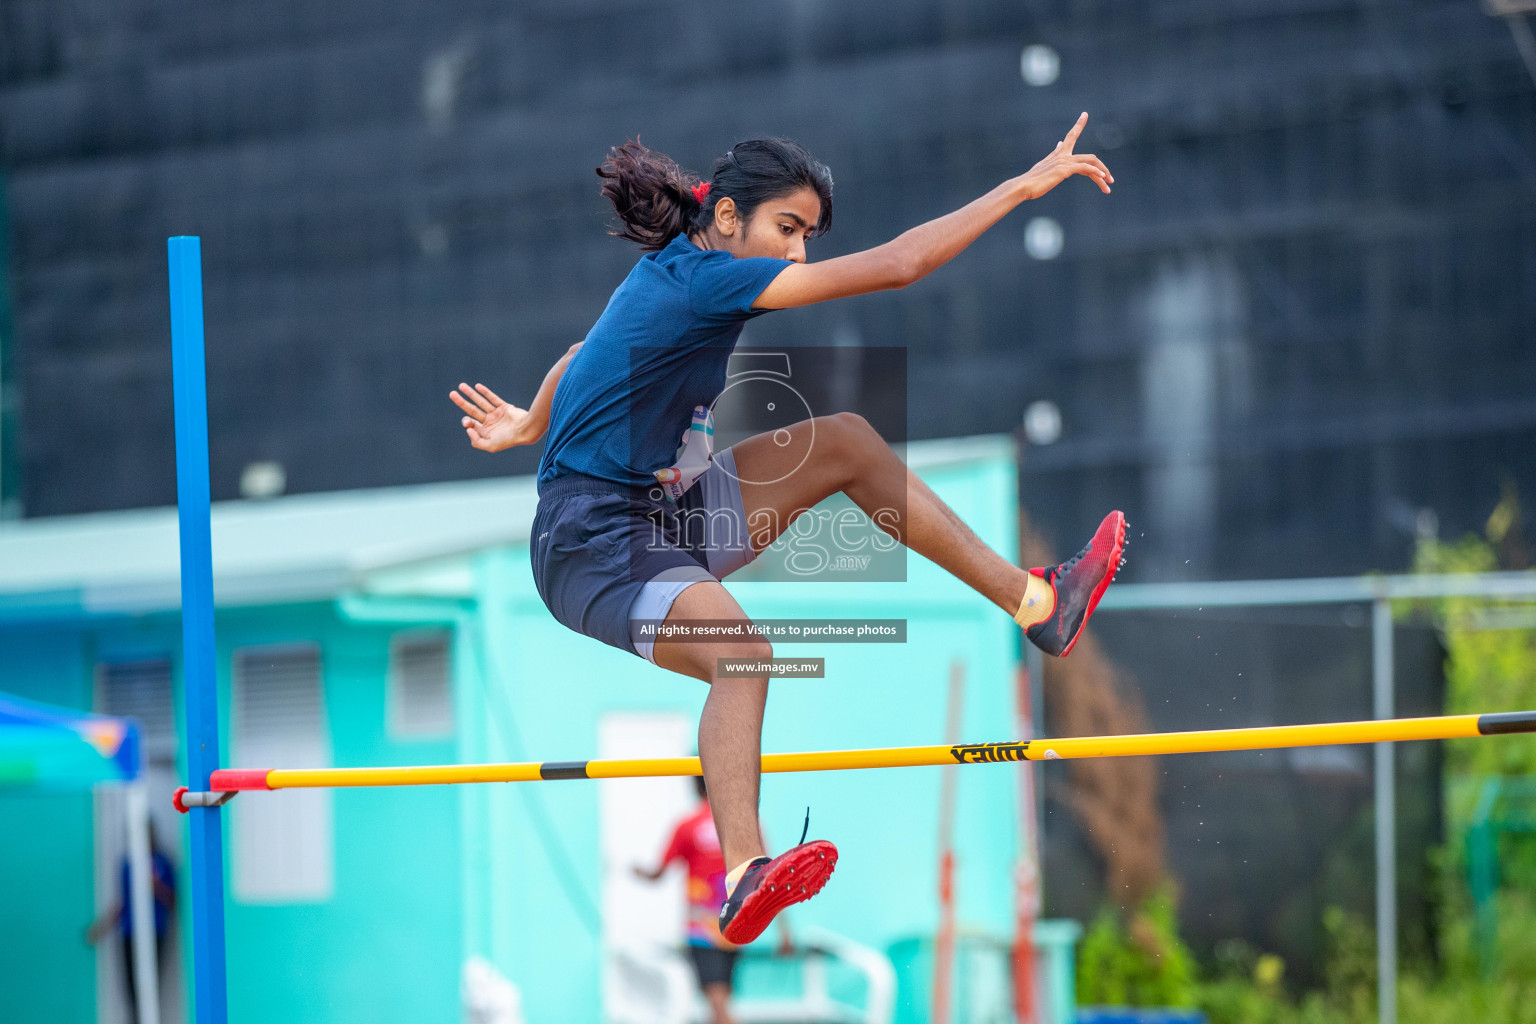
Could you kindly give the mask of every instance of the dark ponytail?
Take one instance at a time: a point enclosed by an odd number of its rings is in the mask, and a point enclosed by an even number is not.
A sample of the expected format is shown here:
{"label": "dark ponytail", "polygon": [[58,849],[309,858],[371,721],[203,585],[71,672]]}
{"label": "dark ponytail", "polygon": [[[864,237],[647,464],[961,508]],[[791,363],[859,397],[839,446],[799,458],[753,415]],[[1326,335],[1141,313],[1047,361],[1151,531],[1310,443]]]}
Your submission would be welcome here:
{"label": "dark ponytail", "polygon": [[832,180],[830,171],[796,142],[777,138],[759,138],[740,142],[715,162],[712,178],[705,189],[696,176],[684,171],[666,155],[653,152],[634,140],[612,148],[597,174],[604,180],[600,191],[613,205],[621,223],[611,234],[633,241],[649,252],[664,249],[677,235],[697,231],[712,223],[715,204],[723,197],[733,198],[742,222],[748,220],[759,204],[809,187],[820,199],[820,215],[814,232],[819,235],[830,229],[832,213]]}
{"label": "dark ponytail", "polygon": [[601,194],[612,202],[620,221],[619,229],[610,233],[636,243],[648,251],[662,250],[674,237],[687,230],[686,205],[699,205],[681,168],[667,156],[650,151],[636,140],[613,147],[597,173],[603,180]]}

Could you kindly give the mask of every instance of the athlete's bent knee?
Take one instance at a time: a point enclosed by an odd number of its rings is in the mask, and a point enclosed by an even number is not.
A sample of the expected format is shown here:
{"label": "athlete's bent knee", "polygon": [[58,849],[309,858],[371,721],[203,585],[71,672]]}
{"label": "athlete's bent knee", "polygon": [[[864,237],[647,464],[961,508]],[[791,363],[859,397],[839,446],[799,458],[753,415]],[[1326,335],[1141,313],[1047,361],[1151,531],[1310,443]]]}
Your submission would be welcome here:
{"label": "athlete's bent knee", "polygon": [[834,447],[845,474],[850,479],[858,474],[884,443],[876,430],[861,414],[850,412],[841,412],[821,418],[826,421],[825,428],[833,439]]}
{"label": "athlete's bent knee", "polygon": [[718,665],[719,661],[760,662],[767,661],[773,657],[773,648],[770,642],[764,641],[750,641],[737,644],[732,644],[718,651],[716,667],[718,672]]}
{"label": "athlete's bent knee", "polygon": [[844,411],[824,417],[841,438],[853,442],[860,442],[879,439],[878,433],[863,415],[854,412]]}

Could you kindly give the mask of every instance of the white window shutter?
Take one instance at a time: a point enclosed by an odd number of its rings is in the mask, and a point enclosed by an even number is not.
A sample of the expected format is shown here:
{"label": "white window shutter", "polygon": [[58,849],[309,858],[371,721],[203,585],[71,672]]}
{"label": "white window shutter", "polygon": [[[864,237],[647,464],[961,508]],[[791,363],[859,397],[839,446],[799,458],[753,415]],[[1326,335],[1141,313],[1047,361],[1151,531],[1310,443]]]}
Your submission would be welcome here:
{"label": "white window shutter", "polygon": [[134,718],[139,724],[143,755],[146,765],[173,766],[178,746],[172,698],[172,665],[168,657],[120,662],[104,662],[97,667],[97,709],[108,715]]}
{"label": "white window shutter", "polygon": [[[232,724],[234,765],[244,768],[322,768],[332,764],[324,704],[319,649],[311,644],[244,648],[234,655]],[[297,902],[329,899],[334,885],[332,793],[322,788],[250,793],[234,804],[235,861],[234,866],[235,897],[250,902]]]}
{"label": "white window shutter", "polygon": [[450,636],[445,633],[409,634],[395,638],[391,644],[388,677],[387,712],[389,719],[389,732],[395,736],[409,738],[451,737],[454,728],[450,660]]}

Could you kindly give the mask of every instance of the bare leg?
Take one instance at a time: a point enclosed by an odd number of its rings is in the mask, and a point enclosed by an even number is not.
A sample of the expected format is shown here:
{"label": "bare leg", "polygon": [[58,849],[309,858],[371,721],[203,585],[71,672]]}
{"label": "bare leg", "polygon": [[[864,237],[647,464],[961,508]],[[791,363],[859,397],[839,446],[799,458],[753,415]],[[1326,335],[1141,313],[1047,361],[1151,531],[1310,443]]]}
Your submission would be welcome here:
{"label": "bare leg", "polygon": [[[849,413],[803,421],[775,435],[759,435],[732,446],[753,546],[758,552],[772,543],[793,519],[832,493],[843,491],[886,532],[962,580],[1012,615],[1025,595],[1027,573],[993,551],[909,469],[863,418]],[[699,749],[711,806],[728,868],[764,854],[757,814],[762,726],[768,679],[719,679],[717,662],[722,657],[766,659],[773,655],[768,642],[705,644],[658,640],[653,648],[656,665],[709,682],[712,688],[700,718]],[[690,586],[675,599],[666,621],[697,619],[750,619],[720,583],[704,582]],[[875,518],[881,510],[904,511],[894,519]]]}
{"label": "bare leg", "polygon": [[[1024,597],[1028,573],[990,549],[897,455],[865,419],[854,414],[842,413],[797,423],[781,431],[756,435],[732,446],[753,546],[758,552],[773,542],[794,518],[835,492],[842,491],[887,533],[957,577],[1013,616]],[[883,521],[876,516],[881,509],[905,510],[905,515]]]}
{"label": "bare leg", "polygon": [[[764,641],[740,643],[692,643],[658,640],[653,649],[656,665],[709,682],[711,688],[700,717],[699,750],[711,809],[728,869],[764,854],[758,817],[761,732],[768,685],[767,678],[717,678],[719,658],[766,659],[772,656],[772,646]],[[694,619],[750,620],[721,584],[703,581],[686,588],[674,602],[665,621],[672,622]]]}
{"label": "bare leg", "polygon": [[731,992],[730,985],[723,983],[713,983],[704,987],[703,991],[710,1006],[712,1017],[712,1024],[735,1024],[735,1020],[731,1015],[729,1009],[729,1001]]}

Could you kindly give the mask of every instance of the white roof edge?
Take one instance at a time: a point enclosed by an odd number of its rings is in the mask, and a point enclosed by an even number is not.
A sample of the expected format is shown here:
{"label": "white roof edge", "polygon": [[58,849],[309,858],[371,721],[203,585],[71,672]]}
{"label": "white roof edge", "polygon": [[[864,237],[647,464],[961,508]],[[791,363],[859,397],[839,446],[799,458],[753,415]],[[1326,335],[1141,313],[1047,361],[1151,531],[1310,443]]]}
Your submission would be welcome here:
{"label": "white roof edge", "polygon": [[[527,541],[537,500],[535,478],[530,475],[284,496],[267,501],[216,501],[211,510],[217,600],[222,605],[270,601],[323,599],[356,584],[369,572],[459,556],[478,550]],[[140,613],[179,607],[179,534],[175,506],[79,514],[0,523],[0,594],[15,598],[73,590],[87,614]],[[912,469],[923,471],[1014,457],[1014,440],[1006,434],[908,442],[903,453]]]}

